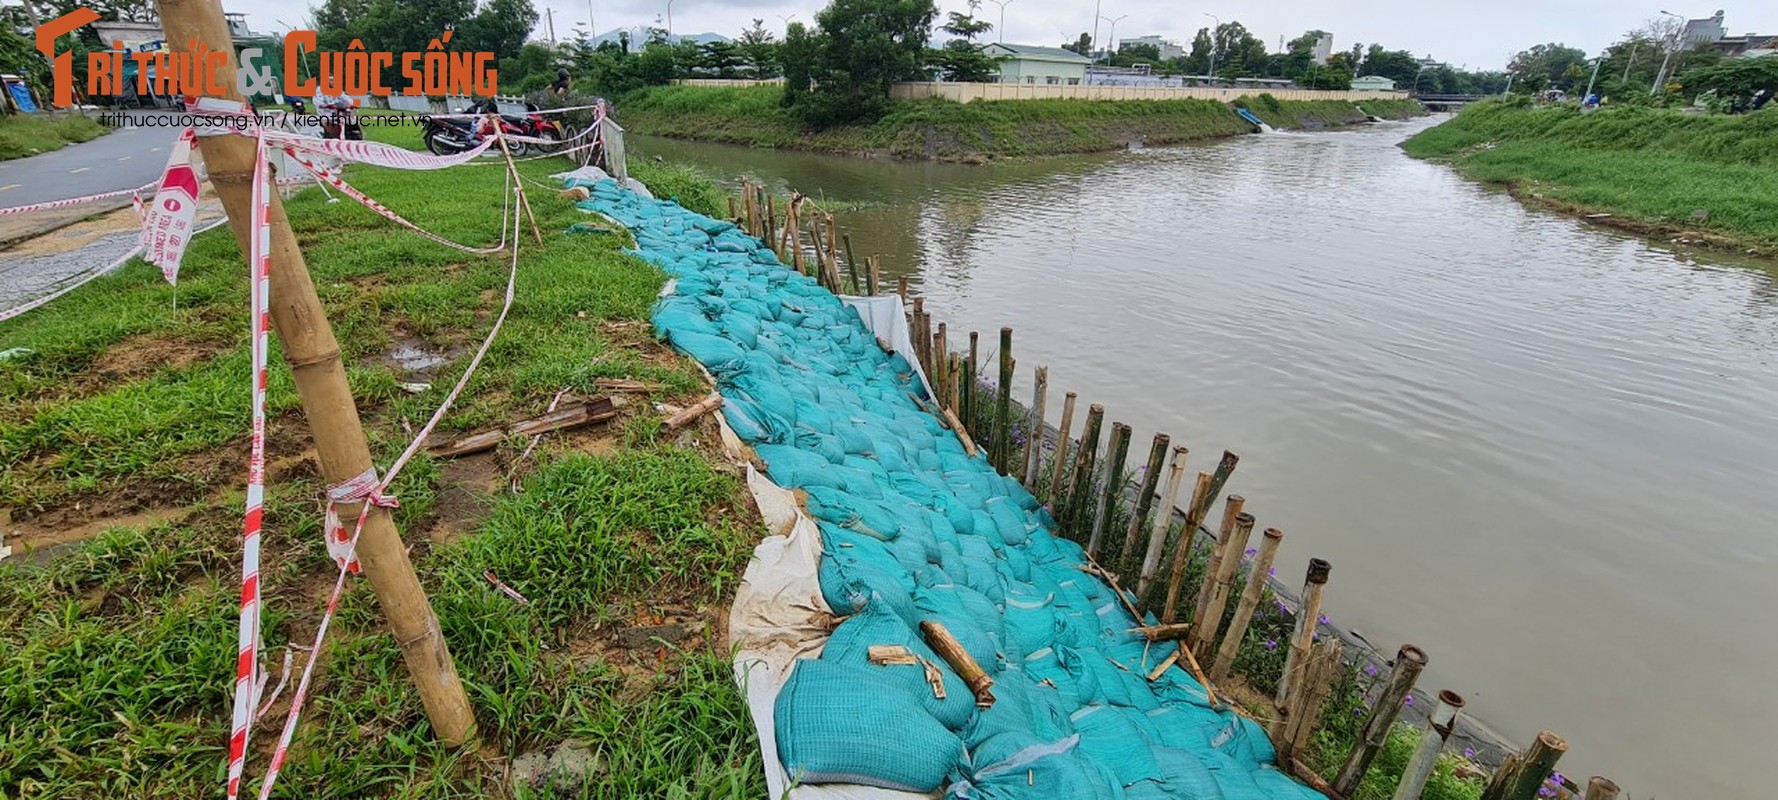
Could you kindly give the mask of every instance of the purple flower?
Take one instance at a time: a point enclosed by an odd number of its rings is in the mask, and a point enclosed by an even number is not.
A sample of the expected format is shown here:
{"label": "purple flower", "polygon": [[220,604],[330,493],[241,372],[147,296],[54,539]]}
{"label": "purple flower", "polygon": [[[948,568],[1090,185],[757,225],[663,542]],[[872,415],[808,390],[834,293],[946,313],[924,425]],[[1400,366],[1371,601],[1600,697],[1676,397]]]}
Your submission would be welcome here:
{"label": "purple flower", "polygon": [[1264,644],[1268,651],[1274,651],[1277,646],[1277,641],[1273,639],[1268,639]]}
{"label": "purple flower", "polygon": [[1539,789],[1537,793],[1539,797],[1547,798],[1551,798],[1555,796],[1555,792],[1547,787]]}
{"label": "purple flower", "polygon": [[1321,614],[1318,618],[1318,624],[1323,626],[1330,625],[1330,620],[1325,614]]}
{"label": "purple flower", "polygon": [[1413,703],[1413,697],[1410,695],[1405,698],[1404,702],[1404,706],[1408,707],[1412,707]]}
{"label": "purple flower", "polygon": [[1565,782],[1564,776],[1559,772],[1552,772],[1549,780],[1553,784],[1561,785]]}
{"label": "purple flower", "polygon": [[1244,556],[1249,558],[1253,557],[1258,553],[1257,548],[1247,548],[1244,553]]}
{"label": "purple flower", "polygon": [[1474,759],[1476,755],[1476,750],[1473,748],[1465,748],[1464,753],[1464,757],[1467,759]]}
{"label": "purple flower", "polygon": [[1367,676],[1375,677],[1380,673],[1374,664],[1367,664],[1364,670]]}
{"label": "purple flower", "polygon": [[1268,576],[1275,577],[1276,573],[1276,567],[1271,567],[1268,571]]}

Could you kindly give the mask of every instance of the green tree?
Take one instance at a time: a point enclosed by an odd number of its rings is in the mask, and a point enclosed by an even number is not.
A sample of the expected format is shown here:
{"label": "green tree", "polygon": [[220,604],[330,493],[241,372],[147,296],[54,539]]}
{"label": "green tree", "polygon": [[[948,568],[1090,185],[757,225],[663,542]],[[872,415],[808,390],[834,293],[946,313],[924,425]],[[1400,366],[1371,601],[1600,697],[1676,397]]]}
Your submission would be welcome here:
{"label": "green tree", "polygon": [[455,49],[473,52],[491,52],[499,56],[519,52],[540,17],[530,0],[485,0],[471,17],[456,26],[451,45]]}
{"label": "green tree", "polygon": [[763,25],[763,19],[755,18],[751,28],[744,30],[736,42],[747,65],[750,77],[763,80],[779,76],[779,44],[772,33],[766,30]]}
{"label": "green tree", "polygon": [[738,68],[745,63],[745,58],[738,45],[730,41],[714,40],[701,45],[702,57],[702,65],[706,71],[721,79],[732,79],[738,77]]}
{"label": "green tree", "polygon": [[1312,67],[1320,66],[1315,63],[1315,48],[1325,32],[1318,30],[1310,30],[1289,41],[1278,72],[1281,77],[1296,79],[1309,72]]}
{"label": "green tree", "polygon": [[1716,66],[1695,70],[1684,77],[1683,84],[1688,92],[1713,92],[1729,112],[1736,113],[1760,109],[1778,95],[1778,57],[1763,57],[1731,59]]}
{"label": "green tree", "polygon": [[1080,55],[1090,57],[1092,50],[1092,40],[1090,34],[1083,32],[1079,36],[1074,42],[1061,44],[1062,48],[1076,53]]}
{"label": "green tree", "polygon": [[519,94],[526,94],[544,88],[553,81],[558,55],[547,46],[537,43],[525,43],[518,51],[516,55],[499,59],[498,68],[502,89],[506,90],[509,86]]}
{"label": "green tree", "polygon": [[1189,52],[1184,59],[1184,67],[1190,74],[1197,75],[1207,74],[1210,66],[1211,55],[1214,49],[1214,43],[1209,28],[1200,28],[1195,35]]}
{"label": "green tree", "polygon": [[987,55],[973,42],[974,38],[993,29],[991,24],[966,14],[950,11],[947,22],[939,29],[953,37],[941,48],[928,52],[928,62],[941,80],[960,82],[990,82],[997,74],[997,59]]}
{"label": "green tree", "polygon": [[819,34],[811,76],[815,89],[792,101],[804,122],[817,128],[879,117],[887,108],[889,86],[896,81],[924,78],[924,57],[937,9],[932,0],[835,0],[815,16]]}
{"label": "green tree", "polygon": [[1420,61],[1411,52],[1404,50],[1387,50],[1379,44],[1371,44],[1366,51],[1365,58],[1359,68],[1359,75],[1377,75],[1393,79],[1399,87],[1405,89],[1414,83],[1420,72]]}
{"label": "green tree", "polygon": [[[1522,83],[1530,92],[1540,91],[1546,88],[1557,88],[1583,90],[1586,77],[1590,72],[1585,51],[1558,43],[1549,43],[1534,46],[1515,55],[1508,63],[1508,69],[1515,77],[1515,88]],[[1582,85],[1578,87],[1571,85],[1577,81],[1576,72],[1569,69],[1573,66],[1582,66],[1578,80]]]}
{"label": "green tree", "polygon": [[0,67],[24,78],[28,86],[42,96],[51,91],[53,76],[52,68],[36,49],[34,42],[20,35],[9,26],[0,27]]}
{"label": "green tree", "polygon": [[801,22],[788,23],[784,44],[780,47],[785,83],[783,105],[794,106],[800,103],[813,88],[813,66],[820,49],[820,44],[815,35]]}
{"label": "green tree", "polygon": [[1213,35],[1216,58],[1216,69],[1218,76],[1239,77],[1265,73],[1268,53],[1263,41],[1254,36],[1237,20],[1218,25]]}
{"label": "green tree", "polygon": [[1114,53],[1110,61],[1111,65],[1128,67],[1140,64],[1156,64],[1160,62],[1160,54],[1158,45],[1143,43],[1131,43],[1122,46]]}

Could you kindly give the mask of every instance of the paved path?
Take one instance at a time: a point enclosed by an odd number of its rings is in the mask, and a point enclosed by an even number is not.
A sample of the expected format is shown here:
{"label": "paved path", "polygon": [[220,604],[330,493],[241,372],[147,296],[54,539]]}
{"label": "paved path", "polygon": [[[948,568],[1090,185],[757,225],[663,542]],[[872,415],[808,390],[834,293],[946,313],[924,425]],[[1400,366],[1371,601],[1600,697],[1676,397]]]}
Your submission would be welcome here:
{"label": "paved path", "polygon": [[[0,206],[16,206],[138,187],[158,179],[165,166],[168,149],[179,133],[172,127],[123,127],[97,139],[22,159],[0,161]],[[16,240],[39,234],[85,216],[129,205],[128,197],[69,210],[22,215],[0,221],[0,242]]]}

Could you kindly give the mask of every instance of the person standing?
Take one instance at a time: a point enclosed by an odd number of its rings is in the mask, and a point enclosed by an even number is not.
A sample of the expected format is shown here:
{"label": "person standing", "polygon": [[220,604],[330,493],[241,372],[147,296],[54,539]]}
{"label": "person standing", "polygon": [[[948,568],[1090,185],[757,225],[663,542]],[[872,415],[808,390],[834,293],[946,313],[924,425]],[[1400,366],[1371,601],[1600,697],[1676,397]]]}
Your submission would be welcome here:
{"label": "person standing", "polygon": [[572,80],[570,73],[566,68],[559,68],[557,72],[557,79],[549,86],[549,91],[559,98],[564,98],[567,96],[571,86]]}

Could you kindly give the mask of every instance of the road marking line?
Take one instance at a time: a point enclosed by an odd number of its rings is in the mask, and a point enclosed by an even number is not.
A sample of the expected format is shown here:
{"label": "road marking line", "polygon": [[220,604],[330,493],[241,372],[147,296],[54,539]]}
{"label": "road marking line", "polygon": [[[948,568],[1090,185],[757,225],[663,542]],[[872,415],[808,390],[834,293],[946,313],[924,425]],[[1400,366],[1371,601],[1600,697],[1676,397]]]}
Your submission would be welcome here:
{"label": "road marking line", "polygon": [[71,170],[70,169],[70,174],[76,174],[85,172],[91,169],[88,167],[81,167]]}
{"label": "road marking line", "polygon": [[151,148],[151,152],[160,152],[162,148],[158,147],[154,147],[156,148]]}
{"label": "road marking line", "polygon": [[15,188],[19,188],[20,184],[9,184],[4,186],[0,186],[0,192],[8,191]]}
{"label": "road marking line", "polygon": [[119,161],[127,161],[132,159],[132,156],[124,156],[117,159]]}

